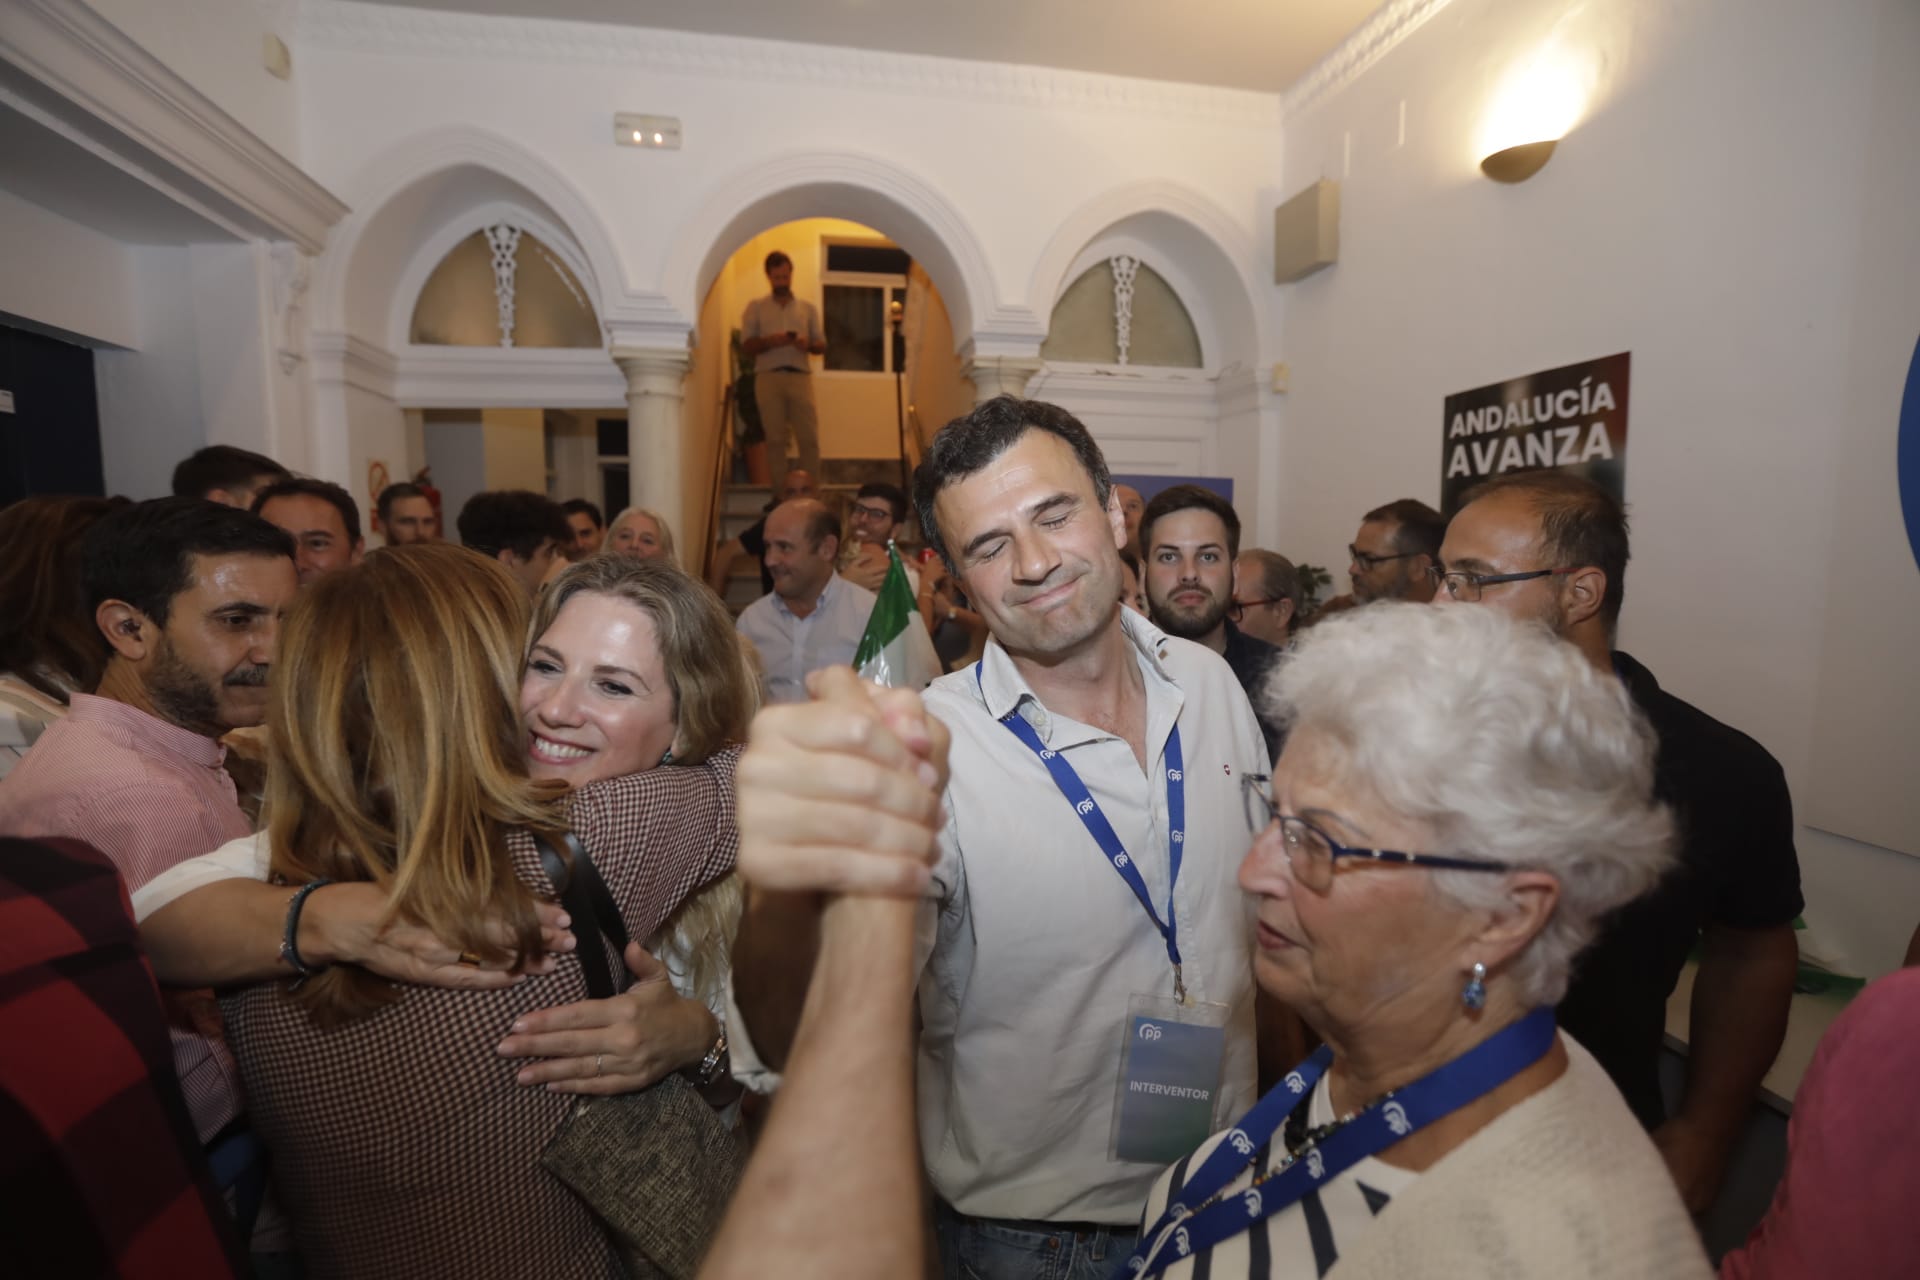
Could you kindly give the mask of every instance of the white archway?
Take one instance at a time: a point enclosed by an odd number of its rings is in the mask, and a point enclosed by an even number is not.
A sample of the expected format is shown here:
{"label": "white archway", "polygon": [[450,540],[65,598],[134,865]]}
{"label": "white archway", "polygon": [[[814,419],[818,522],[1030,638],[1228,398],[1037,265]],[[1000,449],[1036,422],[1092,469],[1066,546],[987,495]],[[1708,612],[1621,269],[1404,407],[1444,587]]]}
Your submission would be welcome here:
{"label": "white archway", "polygon": [[1173,183],[1149,181],[1114,189],[1087,202],[1062,224],[1037,260],[1027,296],[1048,317],[1063,291],[1092,264],[1123,251],[1148,263],[1172,285],[1192,319],[1202,347],[1202,369],[1163,369],[1045,365],[1029,384],[1028,394],[1060,404],[1079,415],[1099,438],[1115,473],[1234,477],[1236,502],[1247,525],[1257,533],[1271,523],[1278,468],[1278,417],[1263,370],[1271,352],[1268,310],[1258,292],[1262,268],[1251,238],[1231,216],[1204,197]]}
{"label": "white archway", "polygon": [[1036,308],[1048,315],[1063,290],[1092,259],[1089,251],[1104,241],[1130,241],[1146,250],[1155,267],[1176,285],[1203,338],[1203,357],[1208,368],[1217,371],[1237,366],[1250,369],[1260,365],[1270,348],[1266,308],[1257,305],[1249,283],[1258,279],[1258,257],[1247,234],[1219,206],[1178,184],[1150,181],[1114,189],[1084,204],[1059,227],[1036,263],[1028,293]]}
{"label": "white archway", "polygon": [[925,268],[945,302],[956,336],[972,334],[982,319],[998,315],[1001,309],[984,250],[952,204],[933,187],[891,163],[855,153],[821,153],[790,156],[743,170],[715,190],[696,215],[686,220],[667,259],[662,291],[668,303],[683,314],[697,315],[707,292],[732,253],[753,235],[784,222],[811,217],[835,217],[865,224],[889,236]]}

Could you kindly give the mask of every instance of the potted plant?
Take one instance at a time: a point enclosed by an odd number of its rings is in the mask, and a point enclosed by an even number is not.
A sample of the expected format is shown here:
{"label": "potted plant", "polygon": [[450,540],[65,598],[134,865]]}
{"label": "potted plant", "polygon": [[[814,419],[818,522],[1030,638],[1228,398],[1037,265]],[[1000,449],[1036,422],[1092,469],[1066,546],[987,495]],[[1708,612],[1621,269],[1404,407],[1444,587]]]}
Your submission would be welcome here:
{"label": "potted plant", "polygon": [[734,439],[736,454],[743,462],[748,483],[762,485],[770,483],[770,472],[766,456],[765,432],[755,394],[755,373],[752,360],[744,354],[741,330],[735,327],[731,332],[732,376],[732,392],[735,420]]}

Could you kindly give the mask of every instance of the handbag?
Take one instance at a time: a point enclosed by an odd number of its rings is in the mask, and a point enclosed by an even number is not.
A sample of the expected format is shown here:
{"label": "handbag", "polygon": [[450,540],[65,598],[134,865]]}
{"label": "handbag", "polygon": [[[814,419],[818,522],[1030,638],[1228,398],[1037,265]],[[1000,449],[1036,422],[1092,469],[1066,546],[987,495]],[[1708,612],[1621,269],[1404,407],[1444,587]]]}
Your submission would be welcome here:
{"label": "handbag", "polygon": [[[580,1099],[543,1153],[539,1162],[591,1208],[634,1280],[693,1280],[743,1173],[747,1156],[743,1136],[725,1122],[684,1078],[672,1073],[646,1089],[610,1097]],[[589,995],[595,999],[609,999],[621,989],[602,943],[603,936],[624,956],[629,936],[614,900],[579,839],[569,832],[564,838],[570,856],[564,858],[546,839],[538,840],[543,864],[571,917]]]}

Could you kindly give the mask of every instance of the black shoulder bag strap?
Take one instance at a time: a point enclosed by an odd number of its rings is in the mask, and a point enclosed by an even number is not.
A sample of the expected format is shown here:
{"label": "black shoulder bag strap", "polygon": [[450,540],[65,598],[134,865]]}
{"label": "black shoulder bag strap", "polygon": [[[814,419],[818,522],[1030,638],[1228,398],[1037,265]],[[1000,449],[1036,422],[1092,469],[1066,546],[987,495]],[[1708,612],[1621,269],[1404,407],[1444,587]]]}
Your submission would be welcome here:
{"label": "black shoulder bag strap", "polygon": [[607,999],[619,993],[618,968],[609,968],[603,936],[623,958],[630,938],[614,900],[579,837],[568,831],[561,838],[568,851],[563,855],[547,837],[535,835],[544,869],[571,918],[579,955],[590,998]]}

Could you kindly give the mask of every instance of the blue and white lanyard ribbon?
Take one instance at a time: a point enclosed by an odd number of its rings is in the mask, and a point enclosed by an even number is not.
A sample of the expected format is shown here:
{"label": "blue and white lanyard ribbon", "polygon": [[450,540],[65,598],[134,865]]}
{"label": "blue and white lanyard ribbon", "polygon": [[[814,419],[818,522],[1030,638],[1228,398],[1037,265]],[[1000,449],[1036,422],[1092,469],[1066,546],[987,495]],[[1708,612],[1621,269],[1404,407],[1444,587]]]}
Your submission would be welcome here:
{"label": "blue and white lanyard ribbon", "polygon": [[1201,1253],[1286,1209],[1348,1169],[1421,1128],[1481,1098],[1543,1058],[1557,1039],[1553,1009],[1542,1007],[1349,1121],[1280,1173],[1229,1198],[1208,1204],[1255,1160],[1261,1147],[1272,1140],[1300,1099],[1315,1087],[1331,1059],[1331,1050],[1323,1046],[1264,1097],[1226,1134],[1141,1240],[1114,1280],[1155,1276],[1178,1261]]}
{"label": "blue and white lanyard ribbon", "polygon": [[[1184,838],[1184,768],[1180,733],[1177,724],[1171,730],[1165,748],[1170,873],[1166,916],[1164,921],[1154,905],[1143,876],[1075,769],[1057,752],[1048,748],[1016,708],[1000,718],[1003,725],[1038,757],[1106,858],[1136,896],[1164,940],[1174,972],[1176,998],[1184,1005],[1186,997],[1177,938],[1174,892],[1182,865]],[[976,684],[985,700],[981,662],[975,662]]]}

